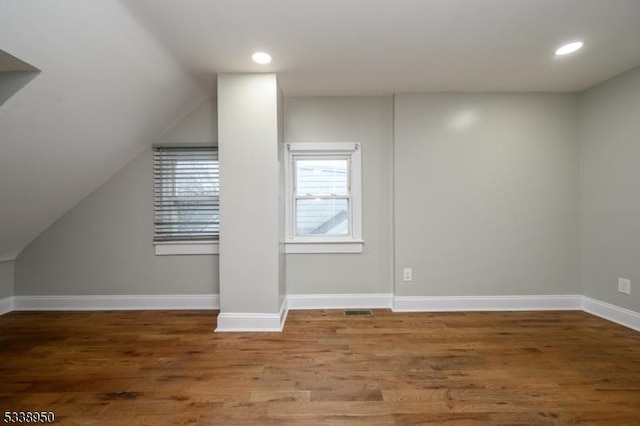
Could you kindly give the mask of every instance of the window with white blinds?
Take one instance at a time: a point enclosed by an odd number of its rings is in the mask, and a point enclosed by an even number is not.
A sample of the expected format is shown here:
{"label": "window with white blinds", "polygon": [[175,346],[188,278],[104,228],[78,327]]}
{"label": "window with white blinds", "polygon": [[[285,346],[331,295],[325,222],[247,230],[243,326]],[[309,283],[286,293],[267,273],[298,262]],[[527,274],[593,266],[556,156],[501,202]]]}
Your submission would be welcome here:
{"label": "window with white blinds", "polygon": [[361,166],[360,143],[292,143],[287,145],[287,158],[285,169],[287,194],[286,199],[287,253],[348,252],[358,252],[362,250],[361,221]]}
{"label": "window with white blinds", "polygon": [[217,147],[208,145],[204,146],[153,146],[154,164],[154,209],[155,213],[154,230],[154,242],[180,242],[217,240],[219,236],[219,167]]}

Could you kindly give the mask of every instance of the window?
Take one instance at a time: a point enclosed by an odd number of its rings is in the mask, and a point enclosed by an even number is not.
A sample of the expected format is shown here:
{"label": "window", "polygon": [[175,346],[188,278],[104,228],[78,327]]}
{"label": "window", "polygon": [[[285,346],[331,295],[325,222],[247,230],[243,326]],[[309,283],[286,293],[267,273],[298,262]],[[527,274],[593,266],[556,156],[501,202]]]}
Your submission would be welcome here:
{"label": "window", "polygon": [[363,243],[361,233],[361,166],[360,143],[292,143],[287,145],[287,160],[285,164],[286,184],[286,218],[287,228],[286,249],[288,253],[345,253],[361,252]]}
{"label": "window", "polygon": [[156,254],[212,254],[217,252],[217,242],[219,235],[219,175],[217,147],[208,145],[196,146],[163,146],[153,146],[154,162],[154,243],[156,247]]}

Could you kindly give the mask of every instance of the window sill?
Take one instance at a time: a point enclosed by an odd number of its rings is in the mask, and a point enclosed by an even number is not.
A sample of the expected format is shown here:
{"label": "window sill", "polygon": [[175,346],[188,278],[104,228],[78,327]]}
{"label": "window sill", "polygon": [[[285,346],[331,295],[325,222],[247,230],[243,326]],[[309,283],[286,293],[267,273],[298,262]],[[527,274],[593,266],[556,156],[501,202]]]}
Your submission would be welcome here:
{"label": "window sill", "polygon": [[315,254],[324,253],[362,253],[364,242],[362,241],[348,241],[344,242],[285,242],[285,253],[290,254]]}
{"label": "window sill", "polygon": [[[364,241],[350,241],[346,242],[289,242],[285,243],[285,253],[290,254],[307,254],[338,253],[362,253],[364,244]],[[218,241],[213,241],[191,242],[186,241],[184,242],[168,242],[154,243],[155,249],[155,255],[159,256],[170,255],[219,255],[219,245]]]}
{"label": "window sill", "polygon": [[183,242],[158,242],[154,243],[155,247],[155,255],[159,256],[164,255],[215,255],[219,254],[219,245],[218,241],[203,241],[193,242],[185,241]]}

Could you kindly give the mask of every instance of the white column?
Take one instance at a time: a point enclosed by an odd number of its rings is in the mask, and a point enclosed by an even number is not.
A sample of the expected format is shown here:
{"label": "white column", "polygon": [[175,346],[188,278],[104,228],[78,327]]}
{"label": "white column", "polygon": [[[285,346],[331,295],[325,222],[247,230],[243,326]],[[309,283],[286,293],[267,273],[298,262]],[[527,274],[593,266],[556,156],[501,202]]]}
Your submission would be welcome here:
{"label": "white column", "polygon": [[282,329],[286,314],[286,303],[282,296],[284,279],[283,257],[281,247],[281,160],[281,98],[275,74],[224,74],[218,76],[218,119],[220,174],[220,312],[216,331],[278,331]]}

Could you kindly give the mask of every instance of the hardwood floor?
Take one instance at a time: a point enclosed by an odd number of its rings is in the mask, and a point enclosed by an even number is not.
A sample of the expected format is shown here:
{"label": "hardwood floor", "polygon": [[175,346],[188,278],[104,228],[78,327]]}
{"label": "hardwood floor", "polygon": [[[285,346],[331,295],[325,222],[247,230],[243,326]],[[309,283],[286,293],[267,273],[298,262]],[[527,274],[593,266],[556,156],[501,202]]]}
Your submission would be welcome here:
{"label": "hardwood floor", "polygon": [[227,425],[304,425],[337,424],[387,425],[434,424],[473,425],[640,424],[640,333],[581,312],[401,313],[375,309],[373,317],[345,317],[342,311],[290,311],[284,333],[213,333],[217,313],[210,311],[161,311],[58,313],[11,313],[0,317],[0,411],[53,411],[59,424],[158,425],[170,424]]}

